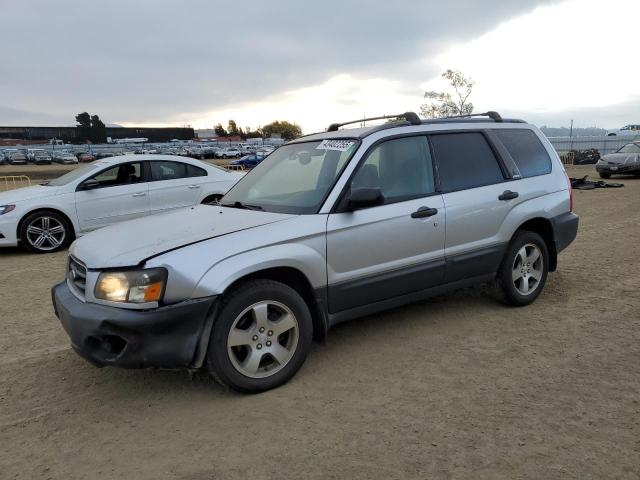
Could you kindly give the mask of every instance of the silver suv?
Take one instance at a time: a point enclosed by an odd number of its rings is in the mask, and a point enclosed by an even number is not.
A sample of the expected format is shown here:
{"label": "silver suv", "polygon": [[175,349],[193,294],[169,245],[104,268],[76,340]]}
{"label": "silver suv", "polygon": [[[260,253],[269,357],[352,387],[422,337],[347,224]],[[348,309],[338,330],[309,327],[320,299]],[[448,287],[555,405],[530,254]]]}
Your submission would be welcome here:
{"label": "silver suv", "polygon": [[575,239],[579,219],[572,211],[572,194],[564,168],[552,146],[535,127],[519,120],[502,119],[495,111],[480,116],[423,121],[411,112],[397,116],[404,119],[371,128],[341,129],[345,124],[332,124],[326,132],[302,137],[279,148],[234,186],[217,205],[203,205],[115,225],[84,236],[71,245],[66,280],[53,287],[53,306],[77,353],[98,366],[208,369],[219,381],[241,392],[258,392],[281,385],[297,373],[310,349],[312,338],[321,338],[337,323],[415,301],[450,290],[495,280],[506,303],[517,306],[530,305],[541,293],[548,273],[556,269],[558,253]]}

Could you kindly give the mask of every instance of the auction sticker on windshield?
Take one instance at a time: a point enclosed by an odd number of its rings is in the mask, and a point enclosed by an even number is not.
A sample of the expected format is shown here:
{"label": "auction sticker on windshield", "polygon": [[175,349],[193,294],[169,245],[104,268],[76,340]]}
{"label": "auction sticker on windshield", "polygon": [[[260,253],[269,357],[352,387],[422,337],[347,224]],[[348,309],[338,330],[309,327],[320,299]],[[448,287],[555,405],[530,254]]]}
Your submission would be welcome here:
{"label": "auction sticker on windshield", "polygon": [[346,151],[356,142],[352,140],[333,140],[324,140],[315,148],[318,149],[327,150],[342,151],[342,152]]}

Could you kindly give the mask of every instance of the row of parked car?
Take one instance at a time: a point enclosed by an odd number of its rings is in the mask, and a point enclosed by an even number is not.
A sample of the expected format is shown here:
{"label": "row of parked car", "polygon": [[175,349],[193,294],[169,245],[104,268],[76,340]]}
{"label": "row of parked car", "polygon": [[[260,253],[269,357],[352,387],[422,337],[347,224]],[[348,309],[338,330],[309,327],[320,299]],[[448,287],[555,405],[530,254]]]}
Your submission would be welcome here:
{"label": "row of parked car", "polygon": [[0,164],[8,164],[17,165],[30,163],[37,164],[51,164],[52,162],[61,163],[78,163],[78,158],[70,152],[62,150],[50,154],[46,149],[22,149],[10,148],[0,152]]}
{"label": "row of parked car", "polygon": [[144,154],[154,155],[158,154],[188,157],[203,159],[210,158],[230,159],[235,158],[242,162],[233,162],[246,168],[252,168],[275,149],[270,146],[256,147],[245,145],[234,147],[221,148],[213,146],[203,146],[197,145],[179,146],[169,145],[167,146],[159,146],[138,148],[130,150],[107,150],[92,152],[74,152],[64,149],[55,150],[51,153],[45,149],[38,149],[10,148],[0,151],[0,164],[22,165],[30,163],[38,165],[55,163],[66,164],[88,163],[100,159],[123,155]]}

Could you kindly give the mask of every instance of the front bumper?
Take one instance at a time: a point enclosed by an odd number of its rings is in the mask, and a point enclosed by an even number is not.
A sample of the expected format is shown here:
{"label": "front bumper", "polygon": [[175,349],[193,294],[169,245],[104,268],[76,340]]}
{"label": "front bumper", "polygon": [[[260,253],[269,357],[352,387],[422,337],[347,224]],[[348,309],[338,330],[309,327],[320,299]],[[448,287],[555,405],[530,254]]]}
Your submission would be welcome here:
{"label": "front bumper", "polygon": [[636,163],[620,164],[608,164],[600,163],[596,164],[596,171],[599,173],[620,174],[627,173],[640,173],[640,163],[634,162]]}
{"label": "front bumper", "polygon": [[141,368],[152,367],[172,369],[186,368],[192,365],[205,327],[208,315],[215,304],[217,297],[208,297],[190,300],[176,304],[146,311],[130,310],[83,302],[73,295],[65,281],[52,287],[52,299],[55,312],[70,338],[72,346],[78,354],[96,366],[115,366],[125,368]]}
{"label": "front bumper", "polygon": [[13,211],[8,214],[0,216],[0,246],[15,246],[18,244],[17,233],[17,215],[13,215],[17,212]]}

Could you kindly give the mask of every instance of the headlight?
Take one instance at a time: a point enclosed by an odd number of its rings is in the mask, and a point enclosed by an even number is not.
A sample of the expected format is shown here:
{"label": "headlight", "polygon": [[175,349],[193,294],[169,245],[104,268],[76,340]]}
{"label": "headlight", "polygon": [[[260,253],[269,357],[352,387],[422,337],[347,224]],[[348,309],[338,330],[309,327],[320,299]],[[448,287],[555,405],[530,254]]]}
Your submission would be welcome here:
{"label": "headlight", "polygon": [[15,209],[15,205],[0,205],[0,215],[2,215],[10,212],[14,210]]}
{"label": "headlight", "polygon": [[149,269],[134,271],[124,271],[104,272],[100,274],[94,290],[95,298],[114,302],[131,303],[143,303],[158,302],[161,300],[166,282],[167,272],[164,268]]}

